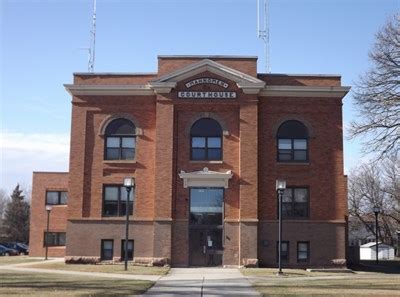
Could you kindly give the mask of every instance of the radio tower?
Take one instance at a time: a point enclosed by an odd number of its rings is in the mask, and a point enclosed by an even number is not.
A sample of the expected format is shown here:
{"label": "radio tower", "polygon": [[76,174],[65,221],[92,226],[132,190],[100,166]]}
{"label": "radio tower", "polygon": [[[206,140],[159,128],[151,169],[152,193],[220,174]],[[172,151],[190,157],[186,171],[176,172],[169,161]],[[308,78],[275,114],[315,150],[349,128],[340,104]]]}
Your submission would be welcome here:
{"label": "radio tower", "polygon": [[93,10],[92,23],[92,27],[90,33],[90,46],[88,50],[89,54],[88,65],[88,72],[92,72],[94,71],[95,55],[95,49],[96,29],[96,0],[93,0]]}
{"label": "radio tower", "polygon": [[[264,42],[265,60],[265,72],[267,73],[271,72],[270,66],[269,45],[269,28],[268,7],[268,0],[263,0],[263,4],[264,11],[263,15],[260,10],[260,1],[262,0],[257,0],[257,30],[258,38],[262,40]],[[265,18],[261,22],[262,15]],[[261,30],[261,25],[263,25],[263,27]]]}

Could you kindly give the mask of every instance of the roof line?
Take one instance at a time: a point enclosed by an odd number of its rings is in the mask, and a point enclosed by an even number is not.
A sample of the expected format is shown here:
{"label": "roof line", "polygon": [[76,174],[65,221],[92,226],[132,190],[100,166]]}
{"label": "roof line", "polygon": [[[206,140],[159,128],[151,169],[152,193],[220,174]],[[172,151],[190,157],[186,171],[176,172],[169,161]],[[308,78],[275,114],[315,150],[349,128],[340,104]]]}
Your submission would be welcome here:
{"label": "roof line", "polygon": [[63,172],[47,171],[33,171],[33,173],[38,174],[38,173],[41,174],[69,174],[69,172]]}
{"label": "roof line", "polygon": [[[135,75],[139,76],[140,75],[146,75],[150,76],[154,75],[158,75],[158,72],[92,72],[73,72],[73,75],[81,75],[92,76],[101,75],[118,76]],[[295,74],[289,73],[291,74],[281,73],[257,73],[257,76],[276,76],[297,77],[341,77],[341,75],[337,74]]]}
{"label": "roof line", "polygon": [[112,75],[116,76],[133,75],[156,75],[159,73],[155,72],[73,72],[73,75],[86,75],[90,76],[103,75]]}
{"label": "roof line", "polygon": [[341,75],[339,74],[296,74],[288,73],[290,74],[282,73],[259,73],[256,75],[265,76],[282,76],[293,77],[297,76],[304,77],[341,77]]}
{"label": "roof line", "polygon": [[174,59],[185,58],[189,58],[214,59],[232,59],[236,58],[237,59],[256,59],[257,61],[258,57],[257,56],[243,55],[158,55],[157,57],[158,59],[163,58]]}

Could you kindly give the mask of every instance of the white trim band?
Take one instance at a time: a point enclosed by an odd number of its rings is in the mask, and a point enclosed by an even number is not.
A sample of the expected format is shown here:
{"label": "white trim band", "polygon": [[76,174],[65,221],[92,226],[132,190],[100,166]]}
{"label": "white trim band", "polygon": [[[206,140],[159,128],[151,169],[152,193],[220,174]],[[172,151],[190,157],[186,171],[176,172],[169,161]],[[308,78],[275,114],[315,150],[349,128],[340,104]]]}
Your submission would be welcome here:
{"label": "white trim band", "polygon": [[64,84],[64,86],[68,92],[72,95],[85,95],[108,96],[112,95],[119,96],[124,96],[137,95],[150,96],[155,95],[154,90],[148,85],[82,85],[68,84]]}
{"label": "white trim band", "polygon": [[349,86],[326,87],[308,86],[288,86],[282,85],[284,86],[268,86],[264,87],[259,94],[259,96],[276,97],[338,97],[343,98],[350,90]]}
{"label": "white trim band", "polygon": [[[176,86],[176,82],[159,83],[153,82],[152,83],[143,85],[86,85],[64,84],[64,86],[71,95],[82,95],[105,96],[153,96],[157,93],[168,93]],[[343,98],[350,90],[349,86],[326,87],[304,86],[265,86],[257,96],[264,97],[330,97]],[[252,85],[240,84],[240,86],[243,89],[244,93],[251,94],[257,94],[261,86],[256,84]]]}

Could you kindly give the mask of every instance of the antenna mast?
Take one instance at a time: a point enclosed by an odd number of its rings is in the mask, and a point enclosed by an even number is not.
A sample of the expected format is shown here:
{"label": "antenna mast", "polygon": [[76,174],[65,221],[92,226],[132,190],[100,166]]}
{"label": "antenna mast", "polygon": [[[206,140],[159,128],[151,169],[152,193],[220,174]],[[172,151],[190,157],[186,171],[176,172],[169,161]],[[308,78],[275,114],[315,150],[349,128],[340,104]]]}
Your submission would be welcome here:
{"label": "antenna mast", "polygon": [[95,53],[95,49],[96,29],[96,0],[93,0],[93,10],[92,23],[92,27],[90,33],[91,38],[90,45],[90,46],[88,50],[89,54],[88,65],[88,72],[92,72],[94,71]]}
{"label": "antenna mast", "polygon": [[[263,2],[264,14],[263,12],[264,19],[262,23],[260,20],[262,16],[260,9],[260,0],[257,0],[257,30],[258,38],[260,39],[264,42],[265,60],[265,69],[266,73],[267,73],[271,72],[270,67],[269,43],[269,27],[268,8],[268,0],[263,0]],[[261,22],[263,26],[263,29],[261,29]]]}

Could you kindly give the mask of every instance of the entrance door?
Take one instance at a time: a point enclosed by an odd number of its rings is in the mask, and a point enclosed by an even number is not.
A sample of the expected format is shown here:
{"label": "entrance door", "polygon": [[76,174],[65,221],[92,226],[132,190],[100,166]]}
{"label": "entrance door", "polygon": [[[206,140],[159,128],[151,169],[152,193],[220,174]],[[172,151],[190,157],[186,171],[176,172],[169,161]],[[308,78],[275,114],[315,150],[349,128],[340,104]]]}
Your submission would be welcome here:
{"label": "entrance door", "polygon": [[190,265],[195,266],[218,266],[222,265],[223,246],[223,188],[190,188],[190,214],[189,231]]}

